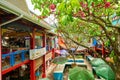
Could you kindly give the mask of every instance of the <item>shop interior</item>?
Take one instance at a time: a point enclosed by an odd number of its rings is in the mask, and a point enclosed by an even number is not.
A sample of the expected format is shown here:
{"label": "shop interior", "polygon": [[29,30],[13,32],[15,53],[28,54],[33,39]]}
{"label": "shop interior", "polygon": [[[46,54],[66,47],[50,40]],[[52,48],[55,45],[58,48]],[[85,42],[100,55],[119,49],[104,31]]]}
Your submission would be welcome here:
{"label": "shop interior", "polygon": [[[35,28],[37,28],[37,25],[30,22],[24,19],[20,19],[15,21],[14,21],[1,27],[2,29],[2,45],[1,43],[2,47],[2,71],[3,71],[10,68],[11,67],[22,62],[27,59],[29,59],[29,52],[28,50],[32,47],[30,46],[31,42],[30,43],[32,35],[31,34],[33,30],[33,27],[36,26]],[[5,22],[15,18],[16,16],[12,14],[0,10],[1,13],[4,19],[2,19],[3,21],[1,22]],[[42,37],[39,36],[39,38],[37,37],[35,37],[36,48],[40,48],[42,45]],[[11,70],[10,72],[3,75],[4,76],[3,80],[5,79],[6,80],[8,74],[13,72],[17,71],[20,67],[16,69],[15,68],[12,72]],[[24,51],[24,58],[23,55],[22,53],[21,55],[21,51]],[[40,29],[42,30],[44,29],[40,27],[40,28],[38,28],[40,32]],[[38,32],[37,29],[36,32]],[[22,56],[22,60],[21,58]],[[13,80],[12,78],[11,80]],[[6,16],[7,15],[9,16]],[[14,57],[11,57],[12,56]]]}

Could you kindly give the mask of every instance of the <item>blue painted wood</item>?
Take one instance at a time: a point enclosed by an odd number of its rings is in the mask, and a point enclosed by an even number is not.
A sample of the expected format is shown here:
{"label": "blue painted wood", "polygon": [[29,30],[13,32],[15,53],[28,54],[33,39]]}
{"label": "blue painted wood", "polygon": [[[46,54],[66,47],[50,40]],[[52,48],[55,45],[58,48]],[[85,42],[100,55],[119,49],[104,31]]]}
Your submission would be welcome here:
{"label": "blue painted wood", "polygon": [[53,73],[54,79],[55,80],[63,80],[63,73]]}
{"label": "blue painted wood", "polygon": [[21,57],[21,61],[24,61],[26,59],[25,56],[25,54],[29,51],[27,50],[22,50]]}
{"label": "blue painted wood", "polygon": [[19,50],[17,51],[5,54],[2,54],[2,59],[5,59],[6,57],[10,57],[10,65],[13,66],[15,65],[15,56],[19,54],[21,57],[21,62],[25,61],[25,54],[26,54],[28,50]]}
{"label": "blue painted wood", "polygon": [[[75,62],[82,63],[85,61],[83,60],[75,60]],[[68,60],[68,62],[74,62],[74,60]]]}
{"label": "blue painted wood", "polygon": [[24,61],[25,59],[25,52],[26,51],[22,50],[21,57],[21,61]]}
{"label": "blue painted wood", "polygon": [[14,66],[15,62],[14,51],[13,54],[11,52],[10,59],[10,65],[13,66]]}
{"label": "blue painted wood", "polygon": [[97,46],[97,41],[94,37],[92,40],[93,40],[92,44],[93,46]]}
{"label": "blue painted wood", "polygon": [[10,53],[6,54],[2,54],[2,59],[4,59],[8,56],[10,56]]}

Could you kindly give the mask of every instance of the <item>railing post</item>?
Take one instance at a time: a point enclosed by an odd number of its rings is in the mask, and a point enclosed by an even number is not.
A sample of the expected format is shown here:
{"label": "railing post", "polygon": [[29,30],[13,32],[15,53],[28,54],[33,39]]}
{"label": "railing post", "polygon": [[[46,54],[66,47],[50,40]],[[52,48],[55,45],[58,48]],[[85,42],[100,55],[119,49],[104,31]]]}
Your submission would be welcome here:
{"label": "railing post", "polygon": [[2,80],[2,64],[1,66],[2,60],[1,61],[2,57],[1,55],[2,53],[1,46],[2,48],[1,42],[2,44],[2,36],[1,38],[2,34],[2,30],[0,25],[0,80]]}
{"label": "railing post", "polygon": [[[95,52],[97,47],[95,46],[94,46],[94,50]],[[94,52],[94,57],[96,57],[96,54]]]}
{"label": "railing post", "polygon": [[55,56],[55,48],[53,48],[52,51],[52,60]]}
{"label": "railing post", "polygon": [[25,52],[27,51],[23,50],[22,49],[21,58],[22,63],[25,59]]}
{"label": "railing post", "polygon": [[[36,80],[35,73],[35,62],[36,61],[32,60],[30,62],[30,80]],[[34,49],[35,47],[35,29],[33,29],[31,40],[30,43],[31,41],[31,49]]]}
{"label": "railing post", "polygon": [[15,57],[14,52],[11,52],[10,55],[10,65],[13,66],[14,66],[15,62]]}
{"label": "railing post", "polygon": [[[46,76],[46,64],[45,55],[43,55],[43,63],[42,68],[43,66],[42,73],[43,71],[42,75],[42,78],[45,78]],[[46,34],[44,32],[43,37],[43,47],[47,48],[46,47]]]}
{"label": "railing post", "polygon": [[104,43],[102,43],[102,57],[106,56],[105,55],[105,52]]}

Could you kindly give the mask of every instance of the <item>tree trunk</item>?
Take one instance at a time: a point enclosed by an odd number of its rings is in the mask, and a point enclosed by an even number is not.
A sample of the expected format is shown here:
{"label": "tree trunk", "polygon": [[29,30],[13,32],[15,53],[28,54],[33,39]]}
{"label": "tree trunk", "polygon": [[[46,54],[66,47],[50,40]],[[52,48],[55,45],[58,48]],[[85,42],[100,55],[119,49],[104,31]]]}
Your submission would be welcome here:
{"label": "tree trunk", "polygon": [[120,80],[120,62],[116,62],[115,69],[116,76],[116,80]]}

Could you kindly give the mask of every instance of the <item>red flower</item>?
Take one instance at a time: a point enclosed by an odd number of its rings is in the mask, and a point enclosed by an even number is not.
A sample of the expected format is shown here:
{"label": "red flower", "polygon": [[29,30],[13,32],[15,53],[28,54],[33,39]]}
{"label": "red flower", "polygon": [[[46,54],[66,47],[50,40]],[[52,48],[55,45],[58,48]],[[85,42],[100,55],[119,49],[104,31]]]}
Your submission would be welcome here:
{"label": "red flower", "polygon": [[81,7],[86,8],[87,6],[88,5],[82,2],[80,2]]}
{"label": "red flower", "polygon": [[53,10],[57,7],[56,6],[55,4],[51,4],[50,7],[51,10]]}
{"label": "red flower", "polygon": [[85,17],[85,13],[83,11],[79,11],[81,18],[84,18]]}
{"label": "red flower", "polygon": [[85,3],[81,2],[80,1],[80,5],[83,5]]}
{"label": "red flower", "polygon": [[110,6],[110,2],[105,2],[105,8],[109,8]]}

